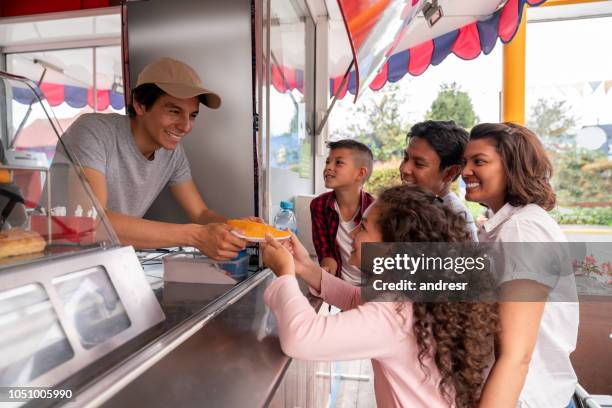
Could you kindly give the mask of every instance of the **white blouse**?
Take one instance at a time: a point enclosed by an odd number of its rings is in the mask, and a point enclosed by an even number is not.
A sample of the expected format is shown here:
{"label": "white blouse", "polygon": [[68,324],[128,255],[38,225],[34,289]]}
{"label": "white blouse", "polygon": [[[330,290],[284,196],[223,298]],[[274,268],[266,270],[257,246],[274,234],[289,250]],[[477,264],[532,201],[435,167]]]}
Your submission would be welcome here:
{"label": "white blouse", "polygon": [[[545,306],[536,343],[525,382],[516,407],[543,408],[566,408],[575,390],[577,379],[570,360],[570,354],[575,349],[578,331],[579,311],[578,302],[554,302],[548,301]],[[534,204],[518,207],[506,204],[479,229],[479,241],[484,242],[567,242],[567,238],[553,218],[541,207]],[[574,275],[560,277],[557,287],[566,293],[564,299],[572,298],[576,299]],[[567,291],[573,291],[573,296],[567,297]]]}

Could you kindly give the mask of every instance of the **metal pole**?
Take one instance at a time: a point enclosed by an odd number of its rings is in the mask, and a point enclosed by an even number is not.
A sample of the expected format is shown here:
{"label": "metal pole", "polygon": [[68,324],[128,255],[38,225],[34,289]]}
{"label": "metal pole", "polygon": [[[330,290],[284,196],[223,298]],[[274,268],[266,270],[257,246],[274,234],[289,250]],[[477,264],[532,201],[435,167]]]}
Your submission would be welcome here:
{"label": "metal pole", "polygon": [[324,117],[316,130],[315,135],[318,136],[322,131],[329,117],[331,111],[336,102],[337,98],[345,84],[349,76],[351,70],[354,64],[354,59],[349,66],[347,70],[339,87],[334,95],[332,102],[326,112]]}
{"label": "metal pole", "polygon": [[[18,136],[22,130],[30,115],[32,110],[32,106],[37,99],[35,95],[29,104],[28,109],[25,114],[13,137],[13,138],[10,142],[9,149],[13,148],[17,140]],[[43,71],[37,85],[38,85],[39,90],[47,71],[47,67],[44,67]]]}
{"label": "metal pole", "polygon": [[52,238],[51,207],[51,192],[50,173],[49,169],[44,171],[45,175],[45,181],[47,193],[47,219],[48,241],[49,246],[52,242]]}
{"label": "metal pole", "polygon": [[95,113],[97,110],[97,78],[96,61],[97,47],[92,48],[93,58],[93,109]]}

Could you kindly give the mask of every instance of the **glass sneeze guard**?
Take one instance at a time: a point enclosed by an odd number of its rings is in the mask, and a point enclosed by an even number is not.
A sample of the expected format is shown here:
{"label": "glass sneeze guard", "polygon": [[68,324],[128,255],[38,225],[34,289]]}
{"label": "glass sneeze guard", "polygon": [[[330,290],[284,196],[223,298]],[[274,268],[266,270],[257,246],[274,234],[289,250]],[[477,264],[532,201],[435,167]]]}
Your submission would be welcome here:
{"label": "glass sneeze guard", "polygon": [[0,328],[3,333],[0,340],[0,399],[4,398],[5,387],[56,387],[75,378],[87,378],[84,374],[95,368],[94,363],[164,320],[165,316],[149,285],[133,248],[122,247],[110,223],[87,183],[77,158],[61,143],[61,129],[41,91],[32,81],[0,72],[0,244]]}
{"label": "glass sneeze guard", "polygon": [[0,97],[3,101],[2,107],[0,145],[0,269],[20,263],[93,248],[105,248],[118,246],[119,242],[102,209],[84,179],[81,167],[76,158],[62,143],[60,135],[61,129],[42,93],[32,81],[0,72]]}

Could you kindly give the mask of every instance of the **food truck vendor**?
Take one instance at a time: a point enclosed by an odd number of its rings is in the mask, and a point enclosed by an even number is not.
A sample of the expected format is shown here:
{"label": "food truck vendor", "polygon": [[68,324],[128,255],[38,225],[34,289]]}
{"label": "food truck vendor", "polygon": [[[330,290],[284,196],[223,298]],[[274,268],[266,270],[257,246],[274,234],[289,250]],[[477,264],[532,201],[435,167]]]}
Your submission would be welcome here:
{"label": "food truck vendor", "polygon": [[[223,216],[208,208],[193,182],[188,161],[181,141],[191,130],[198,114],[200,103],[212,109],[217,109],[221,103],[220,96],[204,88],[197,73],[185,63],[169,58],[162,58],[146,66],[139,75],[128,109],[128,116],[112,113],[91,113],[80,116],[63,135],[62,140],[76,156],[95,195],[107,212],[108,217],[122,244],[143,248],[154,248],[178,246],[190,246],[198,248],[203,254],[216,259],[231,259],[247,245],[245,241],[233,235]],[[166,184],[191,221],[186,225],[146,220],[142,218]]]}

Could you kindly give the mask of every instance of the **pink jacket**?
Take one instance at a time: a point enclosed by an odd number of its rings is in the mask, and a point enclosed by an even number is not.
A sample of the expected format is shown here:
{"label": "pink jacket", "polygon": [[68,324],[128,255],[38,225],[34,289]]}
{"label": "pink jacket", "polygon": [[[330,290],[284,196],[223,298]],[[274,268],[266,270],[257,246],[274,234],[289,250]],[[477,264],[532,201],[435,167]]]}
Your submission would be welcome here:
{"label": "pink jacket", "polygon": [[[361,304],[360,289],[328,273],[322,273],[321,296],[328,303],[340,308],[344,312],[329,316],[317,315],[300,290],[296,278],[291,276],[284,276],[277,279],[265,290],[264,300],[276,316],[281,347],[288,356],[304,360],[327,361],[352,360],[371,358],[374,374],[376,400],[379,407],[403,407],[426,408],[449,407],[437,388],[440,376],[432,358],[426,358],[424,362],[430,374],[427,379],[420,366],[417,357],[417,345],[412,332],[412,303],[382,302],[369,302]],[[400,315],[397,311],[399,306],[404,306]]]}

